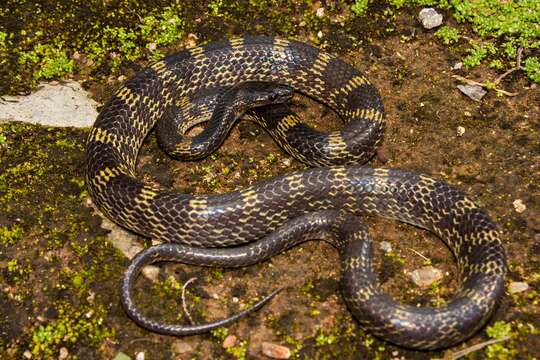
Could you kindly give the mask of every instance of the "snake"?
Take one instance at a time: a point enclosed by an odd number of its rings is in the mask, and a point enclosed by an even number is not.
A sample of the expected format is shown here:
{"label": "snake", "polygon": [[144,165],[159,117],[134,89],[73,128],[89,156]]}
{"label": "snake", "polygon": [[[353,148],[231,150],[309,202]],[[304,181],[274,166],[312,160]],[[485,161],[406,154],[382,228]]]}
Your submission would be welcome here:
{"label": "snake", "polygon": [[[341,291],[347,307],[361,326],[382,339],[407,348],[430,350],[452,346],[469,338],[487,323],[504,293],[504,281],[507,270],[506,256],[499,232],[487,213],[461,190],[431,176],[401,169],[374,168],[366,164],[382,141],[386,121],[380,93],[362,72],[337,56],[300,41],[264,36],[246,36],[206,44],[181,51],[154,63],[126,81],[103,106],[89,134],[86,146],[86,181],[92,201],[104,215],[120,225],[145,237],[160,240],[162,244],[146,248],[132,260],[122,282],[120,298],[125,311],[138,325],[155,332],[176,336],[196,334],[229,324],[258,309],[282,290],[277,289],[250,308],[228,318],[205,324],[170,324],[147,317],[136,308],[133,298],[133,284],[144,265],[159,261],[178,261],[195,265],[237,267],[257,263],[304,241],[319,239],[329,242],[339,250],[341,266]],[[243,116],[260,124],[286,152],[313,167],[276,176],[228,193],[196,195],[175,192],[142,180],[137,174],[137,157],[145,139],[155,128],[162,147],[174,157],[193,160],[205,157],[221,145],[234,123]],[[439,307],[418,307],[398,302],[383,291],[372,262],[372,241],[361,217],[371,214],[406,223],[431,232],[445,243],[456,260],[459,286],[452,298]],[[294,91],[323,104],[335,112],[345,125],[339,130],[321,132],[304,123],[287,105]],[[188,136],[187,129],[204,121],[208,124],[200,135]]]}

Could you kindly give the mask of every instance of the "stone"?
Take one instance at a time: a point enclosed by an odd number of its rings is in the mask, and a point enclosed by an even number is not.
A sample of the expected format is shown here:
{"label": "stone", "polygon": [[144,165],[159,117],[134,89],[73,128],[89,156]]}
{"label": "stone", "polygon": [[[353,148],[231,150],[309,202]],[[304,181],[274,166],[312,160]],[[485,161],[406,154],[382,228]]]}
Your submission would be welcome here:
{"label": "stone", "polygon": [[74,81],[67,81],[58,84],[42,83],[34,93],[26,96],[4,96],[0,101],[0,123],[8,121],[18,121],[43,125],[48,126],[71,127],[91,127],[98,115],[97,110],[98,103],[91,99],[78,82]]}
{"label": "stone", "polygon": [[476,85],[457,85],[457,88],[464,94],[470,98],[475,101],[479,101],[483,98],[482,97],[488,92],[481,87],[482,86]]}
{"label": "stone", "polygon": [[381,241],[379,247],[383,252],[388,253],[392,252],[392,247],[391,243],[390,243],[386,241]]}
{"label": "stone", "polygon": [[228,335],[224,340],[222,344],[223,349],[227,349],[235,346],[237,341],[237,337],[234,335]]}
{"label": "stone", "polygon": [[522,213],[526,210],[526,206],[521,199],[516,199],[513,203],[514,208],[516,212],[521,213]]}
{"label": "stone", "polygon": [[523,282],[511,282],[508,286],[508,290],[510,294],[518,293],[526,291],[529,289],[529,285],[527,283]]}
{"label": "stone", "polygon": [[437,12],[435,9],[431,8],[423,8],[420,12],[418,17],[420,21],[425,29],[431,29],[437,27],[441,25],[443,20],[443,15]]}
{"label": "stone", "polygon": [[456,131],[456,135],[459,137],[462,137],[463,136],[465,132],[465,128],[462,126],[458,126]]}
{"label": "stone", "polygon": [[412,281],[418,286],[424,288],[429,286],[435,282],[443,278],[443,274],[442,271],[432,266],[425,266],[410,273],[409,275]]}
{"label": "stone", "polygon": [[131,358],[129,356],[122,352],[118,352],[120,353],[117,353],[115,357],[114,356],[113,360],[131,360]]}
{"label": "stone", "polygon": [[150,265],[148,265],[143,267],[141,271],[142,273],[145,277],[153,282],[157,282],[160,271],[160,268],[156,266]]}
{"label": "stone", "polygon": [[284,346],[276,344],[269,342],[262,342],[261,347],[261,351],[264,355],[274,359],[289,359],[291,355],[291,353],[290,349]]}
{"label": "stone", "polygon": [[187,353],[193,351],[193,347],[188,343],[186,341],[182,340],[178,340],[174,341],[171,346],[171,350],[173,354],[182,354]]}
{"label": "stone", "polygon": [[61,347],[59,351],[59,354],[58,359],[60,360],[64,360],[68,358],[69,354],[69,352],[67,348],[63,347]]}

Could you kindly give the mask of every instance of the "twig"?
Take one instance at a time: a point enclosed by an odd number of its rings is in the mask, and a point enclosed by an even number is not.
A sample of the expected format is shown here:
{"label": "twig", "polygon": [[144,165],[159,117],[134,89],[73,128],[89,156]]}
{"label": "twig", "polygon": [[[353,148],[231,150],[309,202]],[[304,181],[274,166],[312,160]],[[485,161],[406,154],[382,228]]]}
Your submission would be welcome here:
{"label": "twig", "polygon": [[485,82],[479,82],[472,80],[466,78],[458,75],[453,75],[453,77],[457,79],[470,85],[475,85],[483,87],[488,89],[492,88],[496,91],[501,93],[507,96],[517,96],[519,93],[513,93],[494,87],[500,84],[500,83],[505,77],[518,70],[522,70],[523,68],[521,64],[523,48],[519,46],[517,53],[516,66],[508,70],[497,78],[493,83],[487,81]]}
{"label": "twig", "polygon": [[497,78],[494,82],[495,85],[497,85],[507,76],[517,70],[520,70],[524,68],[521,65],[521,61],[523,49],[524,48],[520,47],[517,52],[516,66],[515,67],[508,70]]}
{"label": "twig", "polygon": [[198,278],[194,277],[186,281],[182,288],[182,293],[181,297],[182,299],[182,303],[183,309],[191,324],[193,324],[193,320],[188,310],[185,299],[185,292],[186,288],[189,284],[197,279]]}
{"label": "twig", "polygon": [[[489,88],[488,83],[483,83],[468,79],[459,75],[452,75],[452,77],[470,85],[475,85],[483,87]],[[508,96],[516,96],[519,94],[510,92],[500,89],[494,87],[493,89],[496,91]]]}
{"label": "twig", "polygon": [[496,339],[494,339],[480,343],[459,351],[452,353],[451,353],[447,356],[445,356],[445,359],[451,360],[455,360],[465,356],[469,354],[470,353],[477,351],[489,345],[501,342],[510,339],[510,336],[506,336]]}
{"label": "twig", "polygon": [[431,263],[431,259],[430,259],[419,252],[411,248],[408,249],[410,250],[421,257],[426,261],[427,261]]}

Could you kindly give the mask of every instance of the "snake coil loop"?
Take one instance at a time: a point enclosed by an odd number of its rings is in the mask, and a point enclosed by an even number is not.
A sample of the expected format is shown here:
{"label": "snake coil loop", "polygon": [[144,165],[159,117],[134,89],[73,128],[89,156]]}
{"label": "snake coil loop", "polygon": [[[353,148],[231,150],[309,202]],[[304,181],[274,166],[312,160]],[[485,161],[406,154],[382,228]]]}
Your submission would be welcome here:
{"label": "snake coil loop", "polygon": [[[403,346],[421,349],[433,349],[450,346],[468,338],[486,322],[504,291],[506,256],[495,226],[484,211],[459,190],[431,177],[402,170],[378,169],[357,165],[367,161],[381,141],[385,125],[382,101],[377,90],[362,73],[336,57],[301,42],[265,37],[245,37],[201,46],[172,55],[144,70],[128,81],[104,106],[89,136],[87,147],[87,184],[94,202],[103,213],[117,223],[142,235],[162,240],[168,244],[148,249],[135,258],[126,275],[122,289],[122,301],[127,312],[139,325],[160,333],[181,335],[195,333],[225,324],[247,314],[250,310],[213,324],[189,326],[166,324],[150,320],[136,310],[131,298],[131,288],[140,268],[149,262],[167,260],[214,266],[240,266],[263,260],[295,244],[312,239],[323,239],[331,242],[340,252],[343,270],[342,291],[348,306],[360,324],[384,339]],[[301,161],[321,167],[274,177],[241,190],[219,195],[195,195],[179,194],[146,184],[136,177],[136,160],[143,141],[157,123],[158,139],[176,157],[200,158],[220,145],[233,123],[246,110],[283,148]],[[445,305],[437,308],[420,308],[399,304],[382,292],[372,267],[371,242],[358,216],[365,213],[405,222],[430,231],[442,239],[456,257],[461,285],[455,297]],[[248,98],[258,105],[284,103],[290,96],[291,88],[331,107],[344,121],[343,129],[325,134],[308,127],[282,105],[252,110]],[[188,128],[202,121],[208,121],[208,130],[198,138],[184,136]],[[255,305],[256,309],[273,297],[273,293]]]}

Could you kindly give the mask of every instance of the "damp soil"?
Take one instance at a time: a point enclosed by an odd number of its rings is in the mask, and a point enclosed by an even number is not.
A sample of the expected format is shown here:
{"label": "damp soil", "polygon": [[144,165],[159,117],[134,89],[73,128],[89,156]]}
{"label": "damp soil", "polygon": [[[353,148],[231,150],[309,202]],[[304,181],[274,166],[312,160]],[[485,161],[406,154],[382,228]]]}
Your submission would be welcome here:
{"label": "damp soil", "polygon": [[[483,329],[465,343],[444,351],[424,352],[400,348],[373,337],[354,322],[339,293],[340,264],[336,250],[321,241],[303,244],[258,265],[237,269],[213,269],[177,264],[161,264],[157,283],[141,277],[137,284],[137,301],[148,315],[174,322],[189,321],[182,310],[181,287],[191,278],[198,279],[187,287],[186,303],[195,321],[217,319],[240,310],[277,288],[286,287],[273,301],[258,312],[222,330],[203,335],[180,338],[157,335],[137,327],[123,312],[119,302],[119,281],[129,261],[108,242],[101,215],[94,210],[84,184],[84,143],[89,130],[59,129],[12,123],[0,125],[7,142],[0,145],[0,223],[5,238],[0,244],[0,350],[9,358],[21,358],[30,351],[34,358],[57,358],[63,346],[73,359],[114,358],[120,351],[132,357],[143,351],[146,359],[260,359],[263,340],[286,345],[297,359],[436,359],[489,339]],[[370,162],[370,166],[413,170],[440,178],[464,190],[486,209],[498,226],[508,254],[510,272],[507,280],[528,282],[530,291],[514,295],[506,294],[488,326],[498,321],[540,329],[540,206],[539,195],[540,173],[540,90],[531,86],[520,73],[507,77],[500,86],[519,95],[503,98],[490,91],[481,102],[472,101],[457,90],[452,67],[459,57],[459,50],[447,48],[418,26],[412,12],[403,11],[392,20],[393,32],[377,31],[377,15],[369,26],[358,21],[349,22],[347,32],[363,33],[366,40],[361,42],[337,35],[324,45],[366,73],[382,94],[388,123],[383,146]],[[200,162],[179,163],[167,157],[159,148],[152,134],[145,142],[139,158],[140,176],[149,182],[190,194],[224,193],[279,174],[306,168],[276,146],[268,135],[249,122],[242,122],[232,130],[230,136],[215,154]],[[399,300],[410,304],[437,305],[450,298],[458,285],[454,259],[441,241],[419,228],[371,217],[366,219],[375,242],[375,262],[386,291]],[[306,121],[322,130],[339,126],[339,119],[320,104],[296,95],[292,105]],[[421,290],[412,283],[407,274],[428,262],[446,275],[436,286]],[[539,357],[540,336],[525,332],[507,345],[516,358]],[[96,100],[103,102],[119,84],[94,80],[87,83]],[[482,66],[466,74],[473,79],[495,78],[497,74]],[[226,335],[236,335],[236,345],[226,350],[221,346]],[[382,240],[392,244],[391,254],[380,251]],[[223,30],[226,35],[242,34],[235,26]],[[513,204],[519,199],[527,208],[519,213]],[[216,34],[202,32],[200,38],[211,40]],[[477,351],[473,358],[487,358],[483,351]],[[148,245],[148,240],[139,237],[140,243]],[[457,127],[466,129],[460,137]]]}

